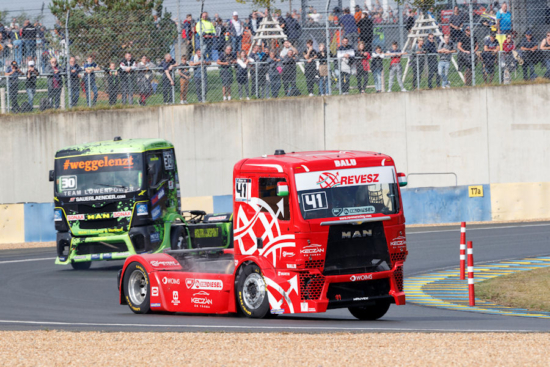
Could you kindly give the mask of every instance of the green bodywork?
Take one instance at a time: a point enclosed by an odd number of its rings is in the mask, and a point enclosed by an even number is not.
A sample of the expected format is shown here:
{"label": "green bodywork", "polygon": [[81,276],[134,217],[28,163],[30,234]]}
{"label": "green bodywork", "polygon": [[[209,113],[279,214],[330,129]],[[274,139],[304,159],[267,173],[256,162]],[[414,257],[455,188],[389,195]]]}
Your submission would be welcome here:
{"label": "green bodywork", "polygon": [[[66,264],[96,260],[113,260],[124,259],[137,252],[130,236],[131,229],[136,226],[135,221],[148,228],[151,243],[155,240],[154,248],[142,252],[158,253],[170,247],[170,235],[172,225],[180,220],[185,226],[186,222],[180,211],[181,203],[178,176],[173,145],[167,141],[159,139],[130,139],[132,140],[105,141],[67,147],[56,152],[55,186],[54,195],[56,215],[56,227],[59,233],[70,233],[69,254],[60,256],[60,249],[55,264]],[[138,167],[140,180],[139,190],[112,193],[120,187],[127,188],[121,185],[111,185],[111,187],[76,191],[77,187],[60,195],[62,182],[68,177],[82,177],[83,173],[88,181],[94,177],[92,169],[96,167],[98,174],[110,169],[117,169],[113,158],[132,157],[123,163],[138,161],[144,168]],[[162,179],[151,188],[144,177],[150,170],[146,164],[147,160],[157,161],[163,159],[157,166],[161,167]],[[107,251],[88,253],[78,253],[78,247],[88,243],[89,248],[109,249],[116,246],[116,251]],[[62,175],[63,170],[81,171],[81,176]],[[187,231],[186,240],[187,246],[191,248],[191,237]],[[110,161],[114,162],[110,167],[104,168],[90,165],[108,165]],[[149,211],[145,214],[138,210],[138,204],[142,210],[145,206]],[[120,167],[120,173],[126,168],[130,171],[135,167]],[[94,200],[98,197],[103,198],[108,197],[108,200]],[[113,171],[112,176],[117,176],[119,171]],[[122,250],[122,243],[127,248]]]}

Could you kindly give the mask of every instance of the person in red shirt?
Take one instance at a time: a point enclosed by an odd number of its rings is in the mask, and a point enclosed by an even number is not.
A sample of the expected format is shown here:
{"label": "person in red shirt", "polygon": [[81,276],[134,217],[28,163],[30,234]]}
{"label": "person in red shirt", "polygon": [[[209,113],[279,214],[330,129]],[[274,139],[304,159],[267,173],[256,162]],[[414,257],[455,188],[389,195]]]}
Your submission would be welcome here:
{"label": "person in red shirt", "polygon": [[511,80],[511,73],[515,70],[516,66],[516,61],[512,51],[515,50],[515,46],[512,35],[513,34],[509,33],[506,38],[502,45],[502,50],[503,52],[501,56],[501,62],[503,62],[503,75],[502,79],[504,84],[509,84]]}

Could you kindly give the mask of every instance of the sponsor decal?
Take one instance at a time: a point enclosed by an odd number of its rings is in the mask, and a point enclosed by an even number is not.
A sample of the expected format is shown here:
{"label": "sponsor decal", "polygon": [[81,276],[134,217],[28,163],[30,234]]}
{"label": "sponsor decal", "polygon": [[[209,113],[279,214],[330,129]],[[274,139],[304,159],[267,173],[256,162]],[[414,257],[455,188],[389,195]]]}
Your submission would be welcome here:
{"label": "sponsor decal", "polygon": [[361,238],[367,237],[368,236],[372,236],[372,230],[364,230],[360,231],[356,230],[358,231],[343,231],[342,234],[342,239]]}
{"label": "sponsor decal", "polygon": [[251,194],[251,179],[237,178],[235,180],[235,201],[242,202],[247,202],[250,200]]}
{"label": "sponsor decal", "polygon": [[352,301],[365,301],[369,300],[369,297],[357,297],[352,299],[354,300]]}
{"label": "sponsor decal", "polygon": [[280,314],[284,314],[284,309],[271,309],[270,312],[271,314],[275,314],[279,315]]}
{"label": "sponsor decal", "polygon": [[76,190],[77,188],[77,176],[73,175],[69,175],[71,176],[60,176],[59,179],[61,187],[61,191],[64,192],[70,190]]}
{"label": "sponsor decal", "polygon": [[103,258],[104,260],[111,259],[112,259],[112,254],[108,253],[107,254],[103,254]]}
{"label": "sponsor decal", "polygon": [[283,257],[293,257],[296,255],[294,254],[296,253],[292,252],[283,251]]}
{"label": "sponsor decal", "polygon": [[287,268],[292,269],[296,269],[296,264],[287,264]]}
{"label": "sponsor decal", "polygon": [[98,260],[100,259],[100,255],[98,254],[92,254],[91,257],[92,260]]}
{"label": "sponsor decal", "polygon": [[350,277],[350,281],[352,282],[357,281],[372,280],[372,274],[366,274],[362,275],[358,275],[360,276],[353,275]]}
{"label": "sponsor decal", "polygon": [[194,234],[195,238],[215,238],[219,236],[219,228],[196,228],[198,229],[194,229]]}
{"label": "sponsor decal", "polygon": [[188,289],[211,290],[218,290],[218,291],[223,289],[223,284],[222,280],[203,279],[199,279],[187,278],[186,281],[186,285]]}
{"label": "sponsor decal", "polygon": [[107,195],[87,196],[71,198],[69,202],[86,202],[93,201],[112,200],[125,199],[127,195],[120,194],[118,195]]}
{"label": "sponsor decal", "polygon": [[278,274],[278,276],[289,276],[291,275],[290,272],[283,272],[279,271]]}
{"label": "sponsor decal", "polygon": [[60,221],[62,221],[62,214],[61,210],[57,209],[55,210],[54,211],[54,220],[55,222]]}
{"label": "sponsor decal", "polygon": [[406,245],[406,237],[402,236],[398,236],[400,237],[395,238],[390,242],[390,246],[397,248],[405,247]]}
{"label": "sponsor decal", "polygon": [[152,296],[158,296],[159,294],[159,288],[157,287],[151,287],[152,292]]}
{"label": "sponsor decal", "polygon": [[301,251],[300,249],[300,253],[310,255],[321,256],[319,255],[325,252],[325,251],[324,247],[322,245],[318,244],[312,244],[305,246]]}
{"label": "sponsor decal", "polygon": [[336,167],[343,167],[352,166],[356,166],[356,160],[354,159],[344,159],[342,160],[335,160],[334,162]]}
{"label": "sponsor decal", "polygon": [[377,167],[365,167],[340,169],[318,172],[310,172],[298,173],[295,175],[296,181],[296,187],[298,191],[314,190],[319,188],[324,189],[347,186],[355,186],[375,184],[386,183],[392,184],[396,183],[395,171],[393,166],[379,166]]}
{"label": "sponsor decal", "polygon": [[165,188],[161,188],[161,190],[156,193],[151,200],[152,205],[155,205],[159,200],[163,198],[165,194],[164,189]]}
{"label": "sponsor decal", "polygon": [[174,188],[174,183],[171,179],[168,183],[168,186],[169,190],[175,189]]}
{"label": "sponsor decal", "polygon": [[93,220],[108,219],[112,218],[114,213],[99,213],[95,214],[87,214],[86,216],[86,220]]}
{"label": "sponsor decal", "polygon": [[132,212],[130,211],[124,211],[120,212],[114,212],[113,214],[113,218],[131,217],[132,216]]}
{"label": "sponsor decal", "polygon": [[83,260],[87,259],[87,256],[85,255],[78,255],[80,256],[76,256],[72,259],[77,260]]}
{"label": "sponsor decal", "polygon": [[86,172],[96,171],[100,168],[107,167],[115,167],[132,168],[134,165],[134,157],[130,156],[126,158],[108,159],[110,158],[104,155],[103,159],[72,161],[70,159],[66,159],[63,165],[63,170],[82,170]]}
{"label": "sponsor decal", "polygon": [[154,220],[158,219],[161,215],[161,208],[158,206],[154,208],[153,209],[151,213],[152,219]]}
{"label": "sponsor decal", "polygon": [[221,216],[217,216],[211,217],[207,220],[210,221],[220,221],[227,220],[227,216],[225,215]]}
{"label": "sponsor decal", "polygon": [[172,278],[163,277],[162,279],[162,283],[166,285],[166,284],[175,285],[175,284],[179,285],[180,283],[180,279]]}
{"label": "sponsor decal", "polygon": [[150,307],[161,307],[161,304],[159,303],[152,303],[151,302]]}
{"label": "sponsor decal", "polygon": [[162,266],[178,266],[179,264],[178,262],[174,261],[159,261],[153,260],[155,261],[151,261],[150,264],[155,267]]}
{"label": "sponsor decal", "polygon": [[128,252],[120,252],[122,253],[118,253],[115,255],[120,256],[128,256],[131,254]]}
{"label": "sponsor decal", "polygon": [[75,215],[68,215],[67,218],[68,221],[84,220],[85,219],[85,215],[83,214],[79,214]]}
{"label": "sponsor decal", "polygon": [[64,262],[68,259],[67,258],[66,256],[59,256],[59,261]]}
{"label": "sponsor decal", "polygon": [[178,291],[173,291],[173,298],[171,302],[173,304],[176,306],[179,305],[180,301],[179,299],[179,295]]}
{"label": "sponsor decal", "polygon": [[333,208],[331,213],[335,216],[346,216],[350,215],[367,214],[374,214],[375,210],[374,206],[364,206],[360,207],[338,208]]}
{"label": "sponsor decal", "polygon": [[303,302],[300,304],[301,308],[301,312],[316,312],[316,309],[314,308],[310,308],[307,302]]}
{"label": "sponsor decal", "polygon": [[191,303],[200,306],[198,307],[209,308],[213,303],[212,299],[209,298],[209,293],[208,293],[204,291],[200,291],[202,292],[195,293],[191,299]]}
{"label": "sponsor decal", "polygon": [[150,241],[153,242],[159,242],[160,240],[160,234],[158,232],[154,232],[150,234]]}
{"label": "sponsor decal", "polygon": [[136,205],[136,207],[137,215],[140,216],[148,215],[148,207],[146,203],[140,203]]}

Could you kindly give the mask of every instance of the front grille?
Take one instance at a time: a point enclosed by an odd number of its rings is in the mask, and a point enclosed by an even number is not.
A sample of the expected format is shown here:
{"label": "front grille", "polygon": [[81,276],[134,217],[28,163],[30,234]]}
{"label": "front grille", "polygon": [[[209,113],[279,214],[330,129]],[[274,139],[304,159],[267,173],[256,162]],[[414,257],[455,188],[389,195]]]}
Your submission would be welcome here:
{"label": "front grille", "polygon": [[306,260],[305,263],[305,268],[308,269],[320,269],[322,270],[324,266],[324,260]]}
{"label": "front grille", "polygon": [[394,253],[390,254],[391,258],[391,261],[394,266],[397,261],[405,261],[408,254],[408,252],[401,252],[397,253]]}
{"label": "front grille", "polygon": [[90,220],[80,221],[80,224],[79,222],[80,229],[88,230],[89,229],[98,229],[117,228],[122,228],[122,223],[120,223],[117,218],[113,219]]}
{"label": "front grille", "polygon": [[88,242],[84,243],[77,244],[76,253],[78,255],[96,254],[105,253],[125,252],[129,250],[124,242],[114,243],[92,242]]}
{"label": "front grille", "polygon": [[93,214],[104,213],[115,212],[119,211],[119,205],[122,203],[118,202],[112,202],[105,205],[101,205],[100,203],[95,203],[94,205],[86,204],[77,204],[77,212],[84,214]]}
{"label": "front grille", "polygon": [[382,222],[371,222],[358,225],[334,225],[330,226],[327,246],[327,250],[323,275],[332,275],[364,273],[389,270],[390,262],[390,258]]}
{"label": "front grille", "polygon": [[325,277],[318,275],[311,275],[307,273],[300,273],[300,288],[301,300],[316,300],[320,299],[323,287],[325,283]]}
{"label": "front grille", "polygon": [[384,279],[379,279],[367,281],[340,283],[331,283],[328,288],[327,297],[330,300],[336,300],[340,301],[351,300],[355,298],[361,298],[388,295],[390,290],[390,282],[389,278],[382,278]]}
{"label": "front grille", "polygon": [[397,287],[399,291],[403,291],[403,267],[401,266],[399,266],[394,273],[394,275],[397,285]]}

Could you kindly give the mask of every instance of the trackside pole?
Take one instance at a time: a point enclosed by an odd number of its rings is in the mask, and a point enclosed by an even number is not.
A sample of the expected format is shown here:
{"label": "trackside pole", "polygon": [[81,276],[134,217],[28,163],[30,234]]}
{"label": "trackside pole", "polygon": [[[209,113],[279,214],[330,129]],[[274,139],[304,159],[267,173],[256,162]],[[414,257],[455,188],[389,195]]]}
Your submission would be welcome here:
{"label": "trackside pole", "polygon": [[467,243],[468,269],[467,268],[468,274],[468,279],[469,301],[469,306],[475,306],[475,302],[474,279],[474,269],[473,250],[472,241],[468,241]]}
{"label": "trackside pole", "polygon": [[466,247],[466,222],[462,222],[461,225],[460,246],[460,280],[465,280],[465,275]]}

